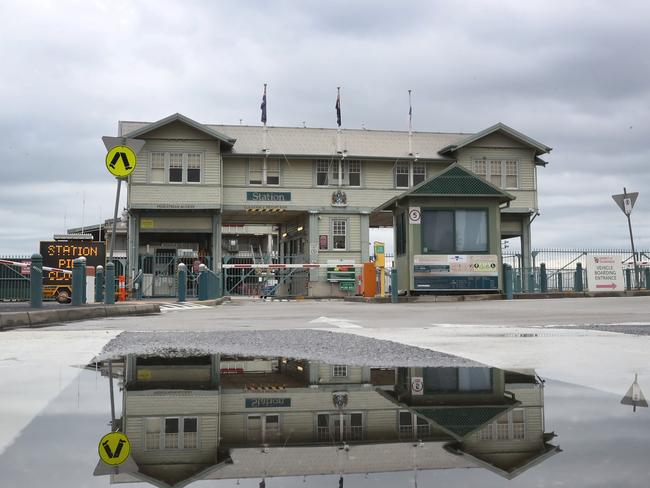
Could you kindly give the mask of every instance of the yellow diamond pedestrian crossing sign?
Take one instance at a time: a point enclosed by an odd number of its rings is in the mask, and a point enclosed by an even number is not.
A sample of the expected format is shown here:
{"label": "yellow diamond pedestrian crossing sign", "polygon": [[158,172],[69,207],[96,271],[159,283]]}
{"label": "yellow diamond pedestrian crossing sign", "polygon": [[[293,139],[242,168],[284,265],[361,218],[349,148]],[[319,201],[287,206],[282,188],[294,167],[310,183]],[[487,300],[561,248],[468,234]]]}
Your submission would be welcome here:
{"label": "yellow diamond pedestrian crossing sign", "polygon": [[109,465],[119,465],[125,462],[130,453],[130,442],[125,434],[118,432],[111,432],[102,437],[99,443],[98,448],[100,459],[105,463]]}
{"label": "yellow diamond pedestrian crossing sign", "polygon": [[118,145],[109,150],[106,157],[106,167],[111,174],[119,178],[126,177],[134,171],[137,164],[137,158],[135,152],[128,146],[122,145]]}

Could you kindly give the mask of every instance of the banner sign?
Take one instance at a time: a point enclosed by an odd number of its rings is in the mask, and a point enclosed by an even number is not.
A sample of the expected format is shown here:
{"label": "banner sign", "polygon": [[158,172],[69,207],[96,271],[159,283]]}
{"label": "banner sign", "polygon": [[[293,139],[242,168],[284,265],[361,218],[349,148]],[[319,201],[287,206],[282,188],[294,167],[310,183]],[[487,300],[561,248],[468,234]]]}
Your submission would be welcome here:
{"label": "banner sign", "polygon": [[498,290],[498,255],[415,255],[413,263],[414,285],[416,289],[429,290]]}
{"label": "banner sign", "polygon": [[587,272],[588,290],[594,292],[599,292],[620,290],[624,290],[624,280],[623,269],[620,257],[613,255],[589,255],[587,262]]}

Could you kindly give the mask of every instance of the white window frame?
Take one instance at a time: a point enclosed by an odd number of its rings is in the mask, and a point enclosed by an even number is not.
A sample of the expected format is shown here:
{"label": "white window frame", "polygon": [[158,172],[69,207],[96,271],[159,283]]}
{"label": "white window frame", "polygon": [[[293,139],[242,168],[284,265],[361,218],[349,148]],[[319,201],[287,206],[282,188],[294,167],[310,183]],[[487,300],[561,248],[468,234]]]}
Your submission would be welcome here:
{"label": "white window frame", "polygon": [[[326,187],[330,186],[332,174],[332,161],[325,159],[317,159],[315,165],[316,165],[315,176],[316,180],[315,182],[317,187]],[[326,174],[327,180],[325,184],[319,184],[318,179],[318,174]],[[326,166],[326,171],[321,170]]]}
{"label": "white window frame", "polygon": [[[323,188],[328,187],[340,187],[361,188],[363,185],[363,164],[361,160],[357,159],[346,160],[344,159],[317,159],[315,162],[315,186]],[[353,164],[359,170],[354,173],[359,175],[359,184],[352,185],[350,182],[350,169]],[[318,174],[327,174],[327,184],[318,184]],[[327,169],[325,172],[325,165]]]}
{"label": "white window frame", "polygon": [[[495,184],[492,177],[492,163],[498,163],[500,172],[499,178],[500,184],[495,185],[502,189],[515,190],[520,189],[520,161],[516,159],[477,159],[473,161],[472,167],[472,171],[479,176],[490,183]],[[515,186],[508,185],[508,176],[517,178]],[[514,163],[515,173],[513,174],[508,174],[508,169],[512,167]],[[485,168],[485,173],[477,171],[480,164]]]}
{"label": "white window frame", "polygon": [[[344,176],[345,174],[346,186],[353,188],[358,188],[362,187],[362,165],[361,160],[348,160],[346,162]],[[359,185],[352,185],[350,182],[350,174],[352,174],[351,167],[353,164],[357,166],[358,170],[353,173],[359,175]]]}
{"label": "white window frame", "polygon": [[[149,183],[158,184],[164,184],[166,180],[166,175],[165,152],[161,151],[153,151],[149,153]],[[155,181],[153,176],[155,170],[161,171],[162,177],[159,181]],[[154,156],[161,156],[161,161],[154,161]],[[162,165],[155,168],[153,165],[157,163]]]}
{"label": "white window frame", "polygon": [[[332,367],[332,377],[335,378],[347,378],[349,375],[349,370],[347,365],[343,364],[333,364]],[[345,374],[340,374],[343,372]],[[338,371],[337,373],[337,369],[338,367]],[[343,368],[343,370],[340,369]]]}
{"label": "white window frame", "polygon": [[[145,440],[144,445],[144,450],[147,451],[168,450],[167,451],[200,449],[201,443],[201,437],[200,433],[201,425],[201,420],[199,416],[166,416],[162,417],[145,417],[142,426]],[[196,447],[185,447],[185,440],[184,421],[187,419],[196,419],[197,430],[196,433]],[[177,447],[166,447],[166,420],[176,419],[178,422],[177,443]],[[158,447],[149,447],[147,436],[147,421],[156,419],[159,423],[158,442]]]}
{"label": "white window frame", "polygon": [[[349,224],[348,219],[344,218],[332,218],[330,222],[330,241],[331,243],[330,250],[338,252],[342,252],[347,251],[348,247],[348,238]],[[345,239],[344,244],[344,248],[335,248],[335,242],[334,237],[343,235]],[[338,222],[344,222],[344,234],[335,233],[335,228]]]}
{"label": "white window frame", "polygon": [[250,430],[249,425],[250,418],[259,417],[260,419],[261,438],[261,442],[267,442],[267,440],[274,440],[272,439],[267,439],[267,424],[266,420],[267,416],[278,417],[277,427],[277,431],[272,433],[274,438],[279,438],[282,436],[283,428],[283,418],[282,414],[276,413],[264,413],[261,412],[257,413],[252,413],[246,414],[246,436],[248,440]]}
{"label": "white window frame", "polygon": [[268,158],[261,159],[262,165],[260,183],[254,182],[251,181],[251,169],[253,162],[260,163],[260,158],[253,158],[248,160],[247,183],[248,186],[263,187],[267,186],[272,187],[279,187],[281,184],[281,175],[282,177],[281,163],[280,159],[272,159],[271,161],[277,164],[277,173],[278,183],[269,183],[268,179],[270,175],[269,160]]}
{"label": "white window frame", "polygon": [[[422,181],[426,181],[427,177],[427,166],[425,162],[411,161],[398,161],[394,166],[393,170],[394,186],[397,189],[406,189],[415,186],[414,181],[415,167],[422,167],[424,170],[424,177]],[[402,167],[406,166],[408,167],[408,186],[399,186],[397,182],[397,175],[399,174],[403,175],[407,173],[404,172],[398,173],[398,167]]]}
{"label": "white window frame", "polygon": [[[203,152],[197,151],[188,152],[172,151],[151,151],[149,156],[148,179],[148,184],[194,185],[199,185],[204,183],[204,156]],[[181,155],[181,181],[170,181],[171,157],[172,154]],[[190,155],[196,155],[199,159],[199,182],[192,182],[188,181],[188,168]],[[162,181],[153,181],[153,163],[154,154],[163,154],[163,177]]]}
{"label": "white window frame", "polygon": [[[501,441],[525,441],[527,436],[526,421],[526,410],[523,408],[517,408],[509,411],[481,429],[476,435],[478,440]],[[515,411],[523,413],[523,421],[515,423],[513,419],[513,414]],[[522,425],[521,434],[515,432],[515,425]]]}

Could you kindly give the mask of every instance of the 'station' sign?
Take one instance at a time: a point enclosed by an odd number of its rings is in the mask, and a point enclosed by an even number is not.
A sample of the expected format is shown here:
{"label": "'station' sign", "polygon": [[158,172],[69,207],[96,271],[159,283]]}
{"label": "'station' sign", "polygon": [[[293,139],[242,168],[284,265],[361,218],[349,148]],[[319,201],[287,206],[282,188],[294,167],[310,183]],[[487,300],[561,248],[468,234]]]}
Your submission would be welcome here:
{"label": "'station' sign", "polygon": [[624,280],[622,264],[620,258],[614,255],[589,255],[587,265],[587,278],[589,291],[600,292],[620,290],[624,289]]}
{"label": "'station' sign", "polygon": [[[101,241],[83,241],[41,241],[40,246],[40,253],[43,257],[43,264],[48,267],[64,269],[72,269],[74,264],[74,260],[81,257],[86,258],[86,265],[95,267],[99,265],[104,266],[106,259],[106,250],[105,243]],[[50,271],[43,275],[43,285],[62,285],[71,283],[71,275],[55,271]]]}
{"label": "'station' sign", "polygon": [[265,202],[280,202],[291,201],[291,192],[271,192],[251,191],[247,191],[246,194],[246,201]]}
{"label": "'station' sign", "polygon": [[245,399],[245,408],[253,408],[286,407],[291,407],[291,398],[266,398],[262,397],[260,398],[249,398]]}

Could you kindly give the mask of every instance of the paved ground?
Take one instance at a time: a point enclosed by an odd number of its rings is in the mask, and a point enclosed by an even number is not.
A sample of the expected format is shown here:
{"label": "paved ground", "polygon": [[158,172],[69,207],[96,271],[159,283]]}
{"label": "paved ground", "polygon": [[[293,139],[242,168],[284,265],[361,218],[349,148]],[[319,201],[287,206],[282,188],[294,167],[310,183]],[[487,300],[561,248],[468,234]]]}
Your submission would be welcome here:
{"label": "paved ground", "polygon": [[452,324],[457,325],[483,325],[517,327],[559,325],[580,326],[632,324],[638,329],[650,324],[650,297],[626,297],[622,298],[595,298],[431,303],[395,304],[352,303],[337,300],[267,301],[244,299],[234,299],[229,303],[215,307],[167,309],[165,314],[142,317],[134,317],[70,323],[62,327],[68,330],[99,329],[144,330],[234,330],[244,328],[267,329],[308,328],[419,328]]}

